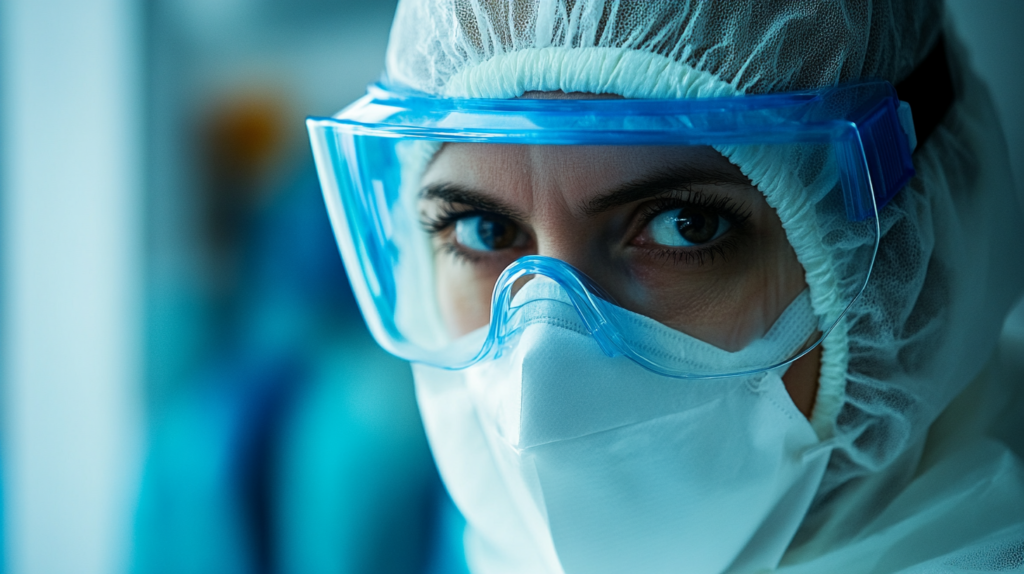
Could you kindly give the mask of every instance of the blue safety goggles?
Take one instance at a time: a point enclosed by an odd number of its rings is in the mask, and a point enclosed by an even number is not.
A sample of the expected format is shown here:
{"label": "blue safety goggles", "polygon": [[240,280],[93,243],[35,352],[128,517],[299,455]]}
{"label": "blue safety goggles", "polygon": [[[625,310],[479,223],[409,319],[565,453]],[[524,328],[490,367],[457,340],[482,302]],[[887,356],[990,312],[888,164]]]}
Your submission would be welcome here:
{"label": "blue safety goggles", "polygon": [[[572,99],[448,99],[393,91],[374,85],[365,96],[331,118],[308,118],[307,125],[329,214],[356,297],[373,335],[383,347],[400,358],[447,368],[461,368],[495,355],[514,343],[525,313],[515,300],[518,289],[530,276],[547,276],[565,292],[560,297],[608,354],[623,354],[658,372],[683,378],[727,376],[779,367],[807,353],[833,330],[868,282],[880,235],[878,213],[915,174],[911,159],[914,132],[908,108],[888,82],[867,81],[826,89],[778,94],[678,100]],[[535,251],[506,238],[538,228],[533,222],[516,220],[500,209],[489,212],[478,205],[500,204],[521,169],[473,182],[487,202],[443,192],[466,184],[466,166],[507,165],[526,155],[517,146],[528,146],[551,158],[570,158],[574,146],[592,146],[593,167],[569,162],[583,177],[617,157],[657,158],[657,165],[699,163],[693,150],[717,150],[765,192],[755,202],[736,187],[679,185],[680,193],[662,192],[659,201],[676,201],[654,217],[657,237],[680,231],[679,253],[701,246],[685,238],[698,237],[717,221],[722,234],[739,234],[739,222],[706,201],[707,196],[734,195],[764,213],[763,200],[784,229],[754,229],[733,240],[745,246],[730,263],[658,269],[658,286],[631,279],[630,261],[586,266]],[[795,270],[782,265],[787,247],[768,247],[770,233],[801,236],[792,246],[798,257],[816,257],[814,300],[817,323],[805,341],[763,356],[759,363],[693,367],[669,344],[654,346],[631,328],[622,308],[732,352],[763,337],[798,296],[808,260]],[[451,248],[478,250],[488,258],[488,272],[446,260]],[[423,224],[424,215],[446,213],[447,227]],[[606,272],[617,265],[624,269],[620,277]],[[493,268],[507,253],[509,265]],[[466,309],[484,308],[473,317]],[[524,192],[543,195],[543,188]]]}

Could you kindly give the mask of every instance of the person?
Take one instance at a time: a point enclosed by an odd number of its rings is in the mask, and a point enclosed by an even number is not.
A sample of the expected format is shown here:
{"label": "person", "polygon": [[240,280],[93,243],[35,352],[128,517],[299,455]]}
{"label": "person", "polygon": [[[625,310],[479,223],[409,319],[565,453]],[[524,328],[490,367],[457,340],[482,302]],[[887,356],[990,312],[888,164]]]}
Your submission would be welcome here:
{"label": "person", "polygon": [[1024,569],[1024,496],[1019,349],[996,353],[1001,324],[1023,286],[1021,209],[992,105],[943,19],[942,3],[927,0],[736,2],[726,0],[625,2],[614,0],[401,0],[394,22],[383,81],[334,118],[310,118],[308,125],[325,200],[360,307],[379,344],[413,364],[419,409],[444,483],[467,521],[466,554],[473,572],[980,572]]}

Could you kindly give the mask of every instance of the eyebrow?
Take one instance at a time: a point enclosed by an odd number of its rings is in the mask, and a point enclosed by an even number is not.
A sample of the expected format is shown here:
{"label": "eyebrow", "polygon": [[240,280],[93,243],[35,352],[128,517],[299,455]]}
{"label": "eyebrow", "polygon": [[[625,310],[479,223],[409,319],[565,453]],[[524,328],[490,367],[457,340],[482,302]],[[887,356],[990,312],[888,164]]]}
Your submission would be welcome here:
{"label": "eyebrow", "polygon": [[[585,216],[594,216],[630,203],[668,193],[686,190],[693,185],[705,185],[724,184],[752,186],[751,181],[740,173],[721,169],[708,169],[691,166],[678,167],[625,183],[613,190],[580,203],[579,208]],[[486,193],[452,183],[441,183],[425,187],[421,193],[421,198],[441,201],[452,204],[463,204],[474,210],[497,214],[514,220],[523,221],[527,219],[523,212],[501,201],[489,197]]]}
{"label": "eyebrow", "polygon": [[694,185],[734,185],[753,186],[752,182],[740,172],[713,168],[709,169],[690,166],[681,166],[628,182],[609,192],[582,202],[580,206],[581,212],[590,217],[636,201],[674,192],[687,190]]}
{"label": "eyebrow", "polygon": [[526,215],[521,211],[500,201],[488,197],[485,193],[452,183],[442,183],[425,187],[421,192],[421,198],[441,201],[451,204],[463,204],[474,210],[497,214],[518,221],[526,221]]}

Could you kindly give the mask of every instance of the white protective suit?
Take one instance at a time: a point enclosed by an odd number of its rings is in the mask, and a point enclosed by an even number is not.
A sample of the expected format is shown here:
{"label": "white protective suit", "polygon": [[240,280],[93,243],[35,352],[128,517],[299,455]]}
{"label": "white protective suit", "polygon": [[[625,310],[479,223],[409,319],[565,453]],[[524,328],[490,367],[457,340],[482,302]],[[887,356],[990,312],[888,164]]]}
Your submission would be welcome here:
{"label": "white protective suit", "polygon": [[[917,176],[880,214],[882,237],[871,281],[841,326],[824,343],[818,397],[811,420],[819,439],[836,444],[812,505],[783,560],[779,572],[961,572],[1024,571],[1024,418],[1023,341],[998,341],[1003,319],[1024,285],[1024,226],[1000,127],[984,87],[967,67],[954,38],[946,34],[956,98],[945,119],[913,155]],[[400,2],[390,40],[386,70],[389,83],[447,97],[513,98],[529,91],[611,93],[630,98],[677,98],[775,92],[830,85],[871,76],[898,83],[926,56],[944,29],[941,3],[925,0],[735,2],[731,0],[536,0],[411,0]],[[820,236],[833,230],[808,228],[793,186],[814,186],[813,177],[800,179],[801,165],[779,172],[780,158],[749,146],[720,150],[751,179],[777,211],[805,271],[815,313],[826,318],[835,313],[830,270],[841,264],[842,250],[822,251]],[[865,238],[841,238],[854,244]]]}

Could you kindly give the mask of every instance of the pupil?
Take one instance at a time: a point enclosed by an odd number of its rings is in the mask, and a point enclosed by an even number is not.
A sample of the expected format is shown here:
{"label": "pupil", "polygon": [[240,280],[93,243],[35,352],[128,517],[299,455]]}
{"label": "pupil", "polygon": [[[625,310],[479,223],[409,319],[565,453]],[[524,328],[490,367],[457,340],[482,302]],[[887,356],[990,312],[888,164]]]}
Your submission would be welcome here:
{"label": "pupil", "polygon": [[493,218],[481,217],[478,224],[477,233],[482,243],[490,249],[495,250],[511,247],[516,237],[516,228],[514,224],[502,218]]}
{"label": "pupil", "polygon": [[681,209],[676,219],[677,228],[681,236],[689,242],[695,244],[705,243],[713,239],[719,228],[719,219],[718,215],[690,207]]}

